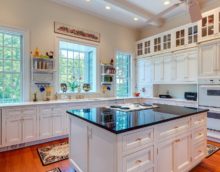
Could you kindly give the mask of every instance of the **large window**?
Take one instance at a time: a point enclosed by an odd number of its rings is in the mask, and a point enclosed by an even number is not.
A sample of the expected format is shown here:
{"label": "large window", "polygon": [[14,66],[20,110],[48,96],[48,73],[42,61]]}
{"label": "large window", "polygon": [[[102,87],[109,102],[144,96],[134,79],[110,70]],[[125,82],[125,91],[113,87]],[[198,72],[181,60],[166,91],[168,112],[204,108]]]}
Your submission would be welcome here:
{"label": "large window", "polygon": [[23,49],[22,42],[23,36],[19,34],[11,32],[9,32],[0,29],[0,103],[11,103],[18,102],[22,101],[22,72],[21,68],[22,64],[22,53]]}
{"label": "large window", "polygon": [[131,96],[131,55],[126,53],[118,52],[116,56],[116,96],[121,97],[127,97]]}
{"label": "large window", "polygon": [[73,93],[78,92],[78,88],[76,88],[77,85],[81,87],[81,89],[83,84],[90,84],[91,89],[90,92],[96,92],[96,68],[96,47],[89,46],[85,45],[76,44],[72,42],[63,41],[59,41],[59,78],[60,84],[64,83],[66,84],[68,88],[68,92]]}

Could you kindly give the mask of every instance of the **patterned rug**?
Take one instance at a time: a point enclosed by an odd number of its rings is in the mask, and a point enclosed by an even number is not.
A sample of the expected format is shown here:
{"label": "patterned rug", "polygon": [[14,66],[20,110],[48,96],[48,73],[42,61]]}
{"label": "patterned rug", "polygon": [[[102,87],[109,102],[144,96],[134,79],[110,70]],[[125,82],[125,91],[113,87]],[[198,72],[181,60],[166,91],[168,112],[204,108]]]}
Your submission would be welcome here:
{"label": "patterned rug", "polygon": [[53,169],[46,172],[60,172],[62,171],[58,168]]}
{"label": "patterned rug", "polygon": [[220,149],[220,147],[214,146],[216,145],[208,144],[207,145],[208,156],[207,157],[211,156],[212,155]]}
{"label": "patterned rug", "polygon": [[56,144],[40,148],[37,149],[39,155],[42,163],[43,165],[47,165],[60,161],[64,160],[69,158],[69,144],[67,142],[63,142],[65,143]]}

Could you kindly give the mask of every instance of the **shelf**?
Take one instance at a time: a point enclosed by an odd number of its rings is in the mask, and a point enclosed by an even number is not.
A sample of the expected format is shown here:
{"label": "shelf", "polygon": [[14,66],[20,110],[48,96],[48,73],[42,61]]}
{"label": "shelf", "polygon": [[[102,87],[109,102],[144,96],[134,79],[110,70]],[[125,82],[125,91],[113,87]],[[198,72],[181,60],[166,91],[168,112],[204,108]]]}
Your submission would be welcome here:
{"label": "shelf", "polygon": [[111,74],[103,73],[100,75],[105,76],[115,76],[115,74]]}
{"label": "shelf", "polygon": [[39,60],[43,61],[47,61],[52,62],[54,61],[54,59],[46,58],[39,58],[33,57],[33,60],[41,61]]}
{"label": "shelf", "polygon": [[112,82],[101,82],[101,85],[112,85],[114,83]]}
{"label": "shelf", "polygon": [[51,74],[55,72],[54,70],[40,69],[33,69],[33,73],[38,73],[47,74]]}

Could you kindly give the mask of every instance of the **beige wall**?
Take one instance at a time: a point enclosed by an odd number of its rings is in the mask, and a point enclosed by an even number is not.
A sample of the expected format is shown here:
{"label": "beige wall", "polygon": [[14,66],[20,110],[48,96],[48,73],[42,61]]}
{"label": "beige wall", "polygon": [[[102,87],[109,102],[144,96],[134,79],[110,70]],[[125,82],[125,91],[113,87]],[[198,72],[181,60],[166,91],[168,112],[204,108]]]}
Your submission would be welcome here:
{"label": "beige wall", "polygon": [[134,52],[134,41],[136,41],[136,31],[119,25],[108,22],[98,18],[67,7],[60,6],[51,2],[48,0],[0,0],[0,25],[5,25],[19,27],[30,30],[30,43],[32,51],[36,47],[47,50],[52,50],[54,46],[53,21],[58,21],[67,24],[84,28],[101,33],[101,41],[100,45],[101,55],[102,58],[110,58],[114,57],[114,51],[118,49],[123,51]]}
{"label": "beige wall", "polygon": [[101,33],[101,42],[99,45],[99,59],[103,62],[110,62],[110,58],[114,58],[116,50],[127,52],[134,53],[135,49],[135,42],[137,39],[137,34],[136,30],[110,22],[82,12],[78,10],[56,4],[48,0],[0,0],[0,26],[10,26],[23,29],[28,31],[30,35],[30,50],[34,51],[33,50],[37,47],[45,52],[45,51],[54,50],[55,52],[55,38],[56,36],[53,32],[53,22],[56,21],[66,24],[75,26],[97,32]]}
{"label": "beige wall", "polygon": [[[139,30],[139,39],[143,39],[143,38],[164,32],[169,30],[186,24],[191,23],[189,14],[187,13],[183,13],[185,14],[180,14],[172,18],[165,22],[165,23],[162,27],[148,26]],[[220,7],[220,0],[207,0],[207,3],[206,3],[201,6],[202,12],[204,12],[215,8]]]}

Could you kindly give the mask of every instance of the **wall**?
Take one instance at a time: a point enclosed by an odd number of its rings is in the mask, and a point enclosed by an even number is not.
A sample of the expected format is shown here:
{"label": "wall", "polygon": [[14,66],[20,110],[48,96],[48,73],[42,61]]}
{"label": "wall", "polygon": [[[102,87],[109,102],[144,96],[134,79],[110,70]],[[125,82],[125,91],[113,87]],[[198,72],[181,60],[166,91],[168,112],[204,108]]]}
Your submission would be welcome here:
{"label": "wall", "polygon": [[[152,26],[148,26],[139,30],[139,39],[142,39],[146,37],[155,35],[172,29],[186,24],[191,23],[189,14],[187,13],[183,13],[185,14],[180,13],[180,14],[165,21],[164,25],[160,27]],[[204,12],[211,10],[220,6],[220,0],[207,0],[207,2],[202,5],[201,6],[201,11]]]}
{"label": "wall", "polygon": [[56,21],[67,24],[87,29],[93,31],[99,32],[101,35],[101,43],[99,44],[100,54],[100,60],[103,62],[109,62],[111,58],[115,57],[115,51],[118,50],[134,53],[134,43],[137,38],[137,34],[136,30],[132,29],[116,24],[101,19],[82,12],[76,9],[72,9],[67,7],[58,5],[47,0],[0,0],[0,25],[12,26],[17,28],[21,28],[28,31],[30,35],[30,50],[33,50],[37,47],[44,51],[55,50],[55,35],[53,32],[53,22]]}

